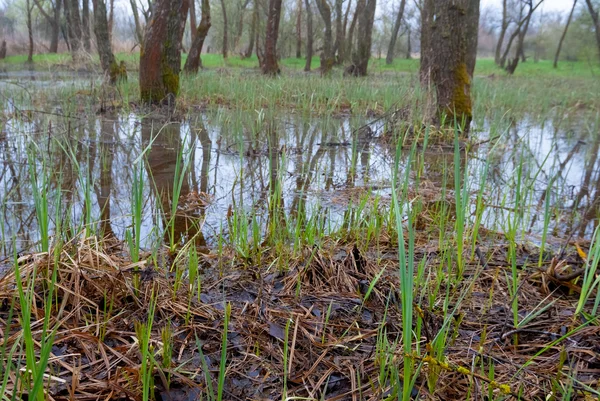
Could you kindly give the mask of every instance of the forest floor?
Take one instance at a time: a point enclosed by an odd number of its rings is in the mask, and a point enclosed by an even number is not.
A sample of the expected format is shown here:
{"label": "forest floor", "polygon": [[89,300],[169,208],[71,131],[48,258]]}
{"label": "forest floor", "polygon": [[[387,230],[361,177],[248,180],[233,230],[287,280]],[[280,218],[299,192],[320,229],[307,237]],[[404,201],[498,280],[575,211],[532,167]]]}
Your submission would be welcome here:
{"label": "forest floor", "polygon": [[[416,60],[399,60],[390,67],[375,59],[373,76],[359,79],[302,74],[303,60],[284,59],[281,79],[264,78],[255,69],[256,61],[207,55],[204,70],[194,77],[183,77],[177,109],[168,114],[139,106],[135,73],[114,91],[98,83],[98,77],[39,75],[1,78],[0,115],[0,390],[3,400],[270,400],[596,400],[600,398],[600,232],[597,228],[600,203],[600,83],[585,63],[562,63],[556,71],[546,61],[524,63],[513,78],[494,68],[492,60],[480,60],[474,85],[474,122],[469,136],[458,125],[443,130],[423,123],[429,100],[419,87]],[[40,69],[59,69],[69,55],[33,59]],[[22,63],[14,57],[0,62],[0,67]]]}

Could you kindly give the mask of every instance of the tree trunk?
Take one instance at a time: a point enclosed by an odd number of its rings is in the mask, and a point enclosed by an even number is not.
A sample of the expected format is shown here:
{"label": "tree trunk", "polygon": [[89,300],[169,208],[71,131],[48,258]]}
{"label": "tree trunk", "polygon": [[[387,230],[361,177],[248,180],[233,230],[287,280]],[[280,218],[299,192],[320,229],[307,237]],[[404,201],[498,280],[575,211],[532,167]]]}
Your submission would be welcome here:
{"label": "tree trunk", "polygon": [[306,44],[306,61],[304,71],[309,72],[311,69],[311,65],[313,53],[313,41],[312,10],[310,4],[310,0],[305,0],[306,15],[307,33],[306,32],[307,37]]}
{"label": "tree trunk", "polygon": [[249,0],[245,0],[242,4],[241,2],[241,7],[239,7],[239,17],[237,29],[235,36],[234,42],[234,46],[233,47],[237,53],[239,47],[239,43],[241,39],[243,32],[244,21],[245,11],[249,3]]}
{"label": "tree trunk", "polygon": [[269,5],[265,39],[265,49],[262,67],[263,74],[270,75],[278,75],[280,71],[277,58],[277,42],[278,38],[282,4],[282,0],[269,0]]}
{"label": "tree trunk", "polygon": [[560,38],[558,46],[555,55],[553,64],[553,68],[557,68],[559,58],[563,43],[565,38],[574,13],[575,7],[576,9],[577,0],[574,0],[573,3],[570,13],[567,20],[565,28]]}
{"label": "tree trunk", "polygon": [[411,41],[411,29],[410,24],[407,29],[407,48],[406,52],[405,59],[411,59],[412,57],[411,52],[412,54]]}
{"label": "tree trunk", "polygon": [[6,40],[2,40],[2,42],[0,46],[0,59],[4,59],[6,57],[7,51],[7,45]]}
{"label": "tree trunk", "polygon": [[62,2],[62,0],[55,0],[55,3],[51,3],[52,7],[52,16],[46,11],[38,0],[33,0],[35,4],[40,12],[44,17],[51,28],[51,34],[49,50],[50,53],[58,53],[58,45],[60,33],[60,17]]}
{"label": "tree trunk", "polygon": [[[143,31],[140,22],[138,10],[136,0],[130,0],[130,3],[134,20],[136,39],[141,46],[143,42]],[[193,4],[193,0],[189,0],[192,2]]]}
{"label": "tree trunk", "polygon": [[302,36],[302,29],[301,25],[302,21],[302,0],[298,0],[297,3],[297,7],[296,30],[296,58],[301,58]]}
{"label": "tree trunk", "polygon": [[401,0],[400,8],[397,14],[396,18],[391,35],[391,37],[388,48],[386,59],[386,65],[392,64],[394,56],[394,52],[399,31],[402,22],[403,16],[406,0]]}
{"label": "tree trunk", "polygon": [[114,23],[114,0],[110,0],[109,6],[108,21],[108,29],[109,37],[111,45],[112,47],[112,42]]}
{"label": "tree trunk", "polygon": [[343,64],[345,56],[345,31],[343,25],[343,0],[335,0],[335,4],[336,16],[335,20],[336,34],[334,46],[333,51],[334,56],[337,55],[336,60],[337,65]]}
{"label": "tree trunk", "polygon": [[354,32],[356,28],[359,13],[361,12],[361,7],[364,7],[364,1],[358,0],[356,7],[350,26],[346,40],[346,50],[345,52],[346,58],[350,58],[352,54],[354,42]]}
{"label": "tree trunk", "polygon": [[[193,43],[196,37],[197,33],[197,28],[196,5],[196,1],[194,0],[189,0],[189,8],[190,26],[190,30],[191,42]],[[132,0],[130,1],[134,1],[136,0]]]}
{"label": "tree trunk", "polygon": [[327,0],[315,0],[320,14],[323,20],[325,29],[323,41],[323,48],[320,59],[320,68],[323,75],[329,74],[333,66],[334,60],[332,41],[332,33],[331,10],[328,4]]}
{"label": "tree trunk", "polygon": [[502,5],[502,15],[501,28],[498,41],[496,46],[495,55],[495,63],[499,65],[500,64],[500,60],[503,42],[509,25],[509,22],[507,14],[507,0],[503,0]]}
{"label": "tree trunk", "polygon": [[[524,27],[521,31],[519,37],[518,47],[518,51],[517,56],[520,57],[522,62],[526,62],[526,57],[524,51],[524,43],[525,37],[527,33],[531,19],[531,14],[528,14]],[[530,3],[530,10],[532,6]]]}
{"label": "tree trunk", "polygon": [[117,63],[111,48],[108,32],[107,12],[104,0],[93,0],[94,24],[94,32],[96,39],[96,44],[98,51],[102,68],[106,79],[109,83],[114,84],[120,80],[126,79],[126,72],[123,61],[120,67]]}
{"label": "tree trunk", "polygon": [[26,0],[26,23],[27,27],[29,44],[28,53],[27,63],[33,63],[33,59],[34,43],[33,37],[32,14],[32,8],[30,0]]}
{"label": "tree trunk", "polygon": [[179,90],[179,77],[181,66],[181,43],[188,11],[188,0],[154,0],[150,23],[147,24],[140,56],[139,79],[141,101],[146,103],[157,104],[161,103],[173,105]]}
{"label": "tree trunk", "polygon": [[220,0],[222,10],[223,20],[223,38],[222,55],[224,59],[227,59],[228,55],[228,27],[227,14],[225,2],[224,0]]}
{"label": "tree trunk", "polygon": [[353,64],[345,70],[346,72],[354,76],[367,76],[368,64],[371,55],[372,37],[372,31],[374,22],[374,18],[376,6],[376,0],[359,0],[357,7],[357,13],[361,10],[358,17],[358,35],[356,49],[352,56]]}
{"label": "tree trunk", "polygon": [[81,38],[82,38],[81,21],[79,11],[79,5],[78,0],[65,0],[64,7],[69,39],[72,56],[74,62],[79,62],[81,58],[81,45],[82,47]]}
{"label": "tree trunk", "polygon": [[516,51],[515,56],[516,58],[520,57],[522,51],[524,35],[521,35],[522,29],[525,29],[524,26],[528,27],[532,14],[543,1],[544,0],[540,0],[535,6],[532,6],[532,2],[529,2],[529,10],[527,14],[519,23],[517,27],[511,36],[504,52],[500,61],[500,65],[502,68],[506,68],[511,75],[518,64],[518,60],[515,62],[514,58],[509,64],[511,65],[506,66],[506,61],[512,46],[512,44],[515,38],[518,38]]}
{"label": "tree trunk", "polygon": [[422,49],[425,61],[421,67],[421,76],[425,83],[425,87],[434,86],[437,94],[437,109],[440,117],[447,116],[446,122],[452,125],[456,121],[468,127],[472,118],[471,87],[471,79],[468,69],[469,56],[468,52],[473,50],[469,43],[469,36],[478,32],[478,16],[469,15],[479,9],[470,3],[478,0],[456,0],[452,2],[433,0],[424,0],[422,12],[422,37],[421,42],[425,45]]}
{"label": "tree trunk", "polygon": [[588,9],[593,21],[595,30],[595,34],[599,55],[600,58],[600,22],[599,13],[596,9],[595,11],[591,0],[586,0],[586,2]]}
{"label": "tree trunk", "polygon": [[255,43],[255,39],[257,31],[258,17],[258,10],[259,12],[258,4],[258,0],[253,0],[253,13],[251,26],[249,38],[249,43],[244,55],[244,58],[248,58],[252,55]]}
{"label": "tree trunk", "polygon": [[201,19],[200,23],[196,29],[197,34],[191,45],[186,62],[184,66],[184,71],[187,73],[196,73],[201,66],[201,52],[206,37],[211,26],[210,5],[209,0],[202,0],[201,7]]}
{"label": "tree trunk", "polygon": [[468,29],[467,36],[467,70],[471,79],[473,78],[477,54],[479,25],[480,7],[480,0],[469,0],[468,18],[472,19],[468,22],[466,29]]}
{"label": "tree trunk", "polygon": [[86,52],[89,53],[91,52],[90,33],[89,6],[89,0],[82,0],[82,35],[83,45]]}

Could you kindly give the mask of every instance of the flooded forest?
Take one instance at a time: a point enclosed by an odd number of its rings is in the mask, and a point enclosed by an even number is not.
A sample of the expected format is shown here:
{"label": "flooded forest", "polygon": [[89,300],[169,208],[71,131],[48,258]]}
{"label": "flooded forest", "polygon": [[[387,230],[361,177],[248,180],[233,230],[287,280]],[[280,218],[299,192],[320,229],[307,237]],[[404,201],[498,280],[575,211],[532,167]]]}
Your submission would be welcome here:
{"label": "flooded forest", "polygon": [[120,2],[97,0],[5,0],[0,3],[0,400],[133,400],[138,401],[335,400],[600,400],[600,26],[598,1],[466,0],[164,0]]}

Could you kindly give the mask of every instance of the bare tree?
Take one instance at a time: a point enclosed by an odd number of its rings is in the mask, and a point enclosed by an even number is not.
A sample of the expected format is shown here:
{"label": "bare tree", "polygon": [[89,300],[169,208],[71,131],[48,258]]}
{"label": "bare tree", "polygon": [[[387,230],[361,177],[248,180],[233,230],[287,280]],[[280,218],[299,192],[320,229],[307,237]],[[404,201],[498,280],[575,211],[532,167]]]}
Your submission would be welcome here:
{"label": "bare tree", "polygon": [[82,39],[84,48],[87,53],[91,52],[90,31],[89,5],[89,0],[82,0]]}
{"label": "bare tree", "polygon": [[79,4],[78,0],[64,0],[64,11],[67,24],[67,29],[72,57],[74,62],[78,62],[81,57],[81,49],[82,45],[81,41],[82,37],[81,20],[79,10]]}
{"label": "bare tree", "polygon": [[328,74],[332,69],[334,61],[333,46],[332,42],[333,38],[331,16],[331,9],[327,1],[328,0],[315,0],[318,9],[324,23],[325,30],[323,40],[323,49],[320,57],[321,61],[320,69],[322,74]]}
{"label": "bare tree", "polygon": [[302,36],[302,0],[298,0],[297,3],[296,27],[296,58],[301,58]]}
{"label": "bare tree", "polygon": [[565,38],[575,10],[577,2],[577,0],[574,0],[573,3],[570,13],[567,19],[566,24],[559,41],[557,49],[555,55],[553,64],[553,68],[557,68],[559,58],[563,43]]}
{"label": "bare tree", "polygon": [[225,2],[224,0],[220,0],[222,10],[223,20],[223,33],[222,54],[224,59],[227,59],[228,55],[228,29],[227,12]]}
{"label": "bare tree", "polygon": [[140,59],[139,76],[140,94],[142,102],[155,104],[162,103],[172,105],[179,91],[179,77],[181,66],[181,43],[188,11],[188,0],[154,0],[152,7],[151,19],[146,27]]}
{"label": "bare tree", "polygon": [[201,20],[196,29],[196,35],[191,45],[184,67],[184,71],[187,73],[196,73],[201,66],[201,52],[206,37],[211,26],[210,4],[208,0],[202,0],[201,7]]}
{"label": "bare tree", "polygon": [[336,29],[335,40],[333,48],[333,54],[337,56],[335,60],[338,65],[343,64],[345,57],[345,31],[343,21],[344,16],[343,11],[343,0],[335,0],[335,27]]}
{"label": "bare tree", "polygon": [[43,3],[38,0],[34,0],[34,2],[40,12],[44,17],[47,22],[51,28],[51,33],[49,51],[51,53],[57,53],[60,33],[60,20],[62,4],[62,0],[49,1],[50,7],[51,8],[49,12],[44,9]]}
{"label": "bare tree", "polygon": [[425,87],[434,86],[437,94],[437,109],[439,114],[447,116],[449,122],[453,123],[455,118],[458,122],[463,122],[467,128],[472,118],[471,85],[471,79],[468,66],[469,58],[468,52],[473,50],[468,44],[470,35],[478,35],[478,16],[470,15],[471,12],[478,12],[480,8],[470,3],[480,0],[456,0],[452,2],[441,0],[424,0],[421,12],[421,73],[421,78]]}
{"label": "bare tree", "polygon": [[495,51],[495,63],[499,65],[500,64],[501,54],[503,44],[505,36],[509,26],[510,22],[508,18],[507,3],[508,0],[502,0],[502,17],[499,37],[498,40]]}
{"label": "bare tree", "polygon": [[396,16],[396,19],[393,27],[386,57],[386,64],[390,65],[393,61],[395,47],[403,17],[406,1],[407,0],[401,0],[400,7]]}
{"label": "bare tree", "polygon": [[243,58],[248,58],[252,55],[254,48],[257,33],[258,17],[259,8],[258,7],[258,0],[253,0],[253,5],[252,20],[250,28],[249,39],[248,47],[247,48],[243,55]]}
{"label": "bare tree", "polygon": [[[136,37],[137,42],[141,45],[143,41],[143,32],[140,21],[139,16],[136,0],[130,0],[130,5],[131,5],[134,22]],[[190,0],[192,5],[194,2],[194,0]],[[194,21],[192,25],[196,23]]]}
{"label": "bare tree", "polygon": [[117,63],[111,48],[109,38],[106,3],[102,0],[93,0],[94,22],[94,31],[96,38],[96,43],[102,68],[106,78],[111,84],[113,84],[120,80],[126,79],[126,70],[123,61],[120,66]]}
{"label": "bare tree", "polygon": [[[519,22],[515,30],[510,37],[505,50],[500,60],[500,65],[503,69],[506,65],[506,61],[512,46],[514,39],[518,38],[516,52],[515,54],[517,58],[521,55],[525,35],[521,35],[523,31],[528,28],[531,17],[535,10],[542,4],[543,0],[539,0],[537,4],[533,6],[532,0],[523,0],[521,11],[521,13],[526,6],[530,8],[527,13]],[[510,66],[506,67],[508,72],[512,74],[519,62],[513,59]]]}
{"label": "bare tree", "polygon": [[599,10],[595,10],[591,0],[586,0],[586,3],[594,24],[595,35],[598,49],[599,53],[599,58],[600,56],[600,25]]}
{"label": "bare tree", "polygon": [[280,71],[277,58],[277,44],[279,33],[279,29],[281,14],[282,0],[269,0],[268,14],[266,27],[264,56],[262,58],[261,67],[263,74],[270,75],[278,75]]}
{"label": "bare tree", "polygon": [[313,40],[312,11],[310,3],[310,0],[305,0],[306,15],[307,33],[306,32],[307,37],[306,44],[306,63],[304,69],[307,72],[311,70],[311,65],[313,53]]}
{"label": "bare tree", "polygon": [[371,55],[372,35],[376,5],[376,0],[359,0],[357,4],[358,24],[358,33],[356,48],[352,55],[353,64],[346,69],[346,73],[355,76],[367,76],[368,63]]}
{"label": "bare tree", "polygon": [[26,0],[26,22],[28,34],[29,45],[28,50],[28,54],[27,63],[33,63],[33,57],[32,59],[34,49],[33,30],[32,16],[33,6],[30,1],[31,0]]}

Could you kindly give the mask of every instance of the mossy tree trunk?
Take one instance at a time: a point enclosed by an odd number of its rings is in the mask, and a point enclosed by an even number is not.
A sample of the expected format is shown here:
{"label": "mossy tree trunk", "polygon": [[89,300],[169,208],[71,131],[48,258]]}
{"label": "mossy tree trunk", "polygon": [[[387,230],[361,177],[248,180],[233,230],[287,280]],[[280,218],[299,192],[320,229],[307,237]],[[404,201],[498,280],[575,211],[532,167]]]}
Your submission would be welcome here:
{"label": "mossy tree trunk", "polygon": [[187,73],[196,73],[202,64],[201,59],[201,53],[206,37],[211,26],[210,4],[208,0],[202,0],[201,9],[201,20],[196,29],[196,35],[191,45],[186,62],[184,66],[184,71]]}
{"label": "mossy tree trunk", "polygon": [[266,25],[265,46],[264,56],[261,67],[263,74],[270,75],[278,75],[280,71],[277,58],[277,44],[278,38],[282,4],[282,0],[269,0],[268,16]]}
{"label": "mossy tree trunk", "polygon": [[306,18],[307,30],[306,37],[307,35],[306,46],[306,61],[304,71],[309,72],[311,69],[311,65],[313,53],[313,28],[312,11],[310,3],[310,0],[305,0]]}
{"label": "mossy tree trunk", "polygon": [[117,81],[126,79],[126,71],[123,62],[120,67],[117,63],[111,48],[109,39],[108,26],[106,3],[102,0],[93,0],[94,20],[94,31],[96,38],[96,43],[102,68],[105,76],[105,79],[112,84],[115,84]]}
{"label": "mossy tree trunk", "polygon": [[179,91],[179,76],[181,68],[181,43],[188,11],[188,0],[154,0],[152,7],[151,19],[146,28],[140,58],[139,79],[141,102],[153,104],[173,104]]}
{"label": "mossy tree trunk", "polygon": [[454,124],[454,120],[468,127],[472,119],[471,78],[468,65],[473,47],[470,43],[470,35],[477,35],[478,27],[478,15],[469,14],[478,11],[480,7],[476,7],[470,3],[478,0],[455,0],[451,2],[443,0],[424,0],[422,15],[422,56],[421,77],[425,87],[434,87],[437,95],[437,108],[440,119],[446,118],[447,124]]}
{"label": "mossy tree trunk", "polygon": [[334,61],[333,46],[332,42],[333,38],[331,15],[331,9],[327,1],[328,0],[316,0],[317,7],[324,23],[324,28],[325,28],[323,40],[323,48],[320,59],[321,63],[320,68],[323,75],[329,74],[333,66]]}
{"label": "mossy tree trunk", "polygon": [[594,25],[595,35],[596,40],[598,49],[598,55],[600,58],[600,23],[599,10],[595,10],[591,0],[586,0],[586,4],[593,21]]}
{"label": "mossy tree trunk", "polygon": [[345,70],[353,76],[366,76],[368,71],[368,64],[371,54],[372,38],[372,34],[376,5],[376,0],[358,0],[356,13],[358,14],[356,48],[352,55],[353,64]]}
{"label": "mossy tree trunk", "polygon": [[386,64],[388,65],[392,63],[394,58],[394,53],[399,32],[403,17],[406,1],[407,0],[401,0],[400,7],[398,12],[396,16],[396,19],[393,27],[386,57]]}

